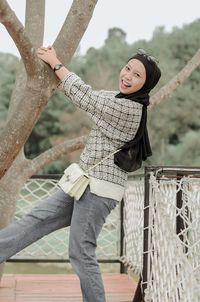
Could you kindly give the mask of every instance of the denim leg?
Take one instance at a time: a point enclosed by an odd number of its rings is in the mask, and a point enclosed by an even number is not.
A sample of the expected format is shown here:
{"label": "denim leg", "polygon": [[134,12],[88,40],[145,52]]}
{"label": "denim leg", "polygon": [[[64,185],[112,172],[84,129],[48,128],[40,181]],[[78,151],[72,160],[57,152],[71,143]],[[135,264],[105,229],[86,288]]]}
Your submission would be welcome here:
{"label": "denim leg", "polygon": [[116,206],[117,202],[114,200],[107,198],[100,197],[91,193],[88,188],[79,201],[75,201],[70,230],[69,249],[69,258],[73,267],[80,279],[80,283],[84,302],[105,302],[105,295],[103,283],[95,252],[97,244],[96,240],[109,213]]}
{"label": "denim leg", "polygon": [[38,203],[30,212],[20,219],[12,223],[6,227],[0,230],[0,264],[18,252],[39,239],[55,230],[65,227],[70,225],[73,210],[73,206],[74,202],[72,198],[59,189],[51,196]]}

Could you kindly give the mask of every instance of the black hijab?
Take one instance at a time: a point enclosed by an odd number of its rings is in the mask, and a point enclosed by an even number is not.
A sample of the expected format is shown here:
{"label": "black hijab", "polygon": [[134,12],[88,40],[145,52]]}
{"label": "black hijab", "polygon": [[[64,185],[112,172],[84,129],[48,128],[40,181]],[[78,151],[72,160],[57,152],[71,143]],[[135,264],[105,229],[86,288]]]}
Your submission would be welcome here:
{"label": "black hijab", "polygon": [[133,101],[137,102],[143,105],[142,114],[140,125],[138,130],[134,138],[121,147],[121,150],[114,155],[114,163],[122,169],[127,172],[131,172],[135,171],[141,167],[143,161],[153,154],[152,153],[147,130],[147,107],[149,104],[149,92],[155,87],[159,80],[161,75],[161,71],[155,62],[150,59],[152,58],[145,54],[136,54],[135,56],[131,57],[128,61],[132,59],[136,59],[142,62],[145,68],[146,72],[146,80],[142,88],[138,91],[134,93],[130,94],[124,94],[120,92],[115,96],[118,98],[122,98],[129,99]]}

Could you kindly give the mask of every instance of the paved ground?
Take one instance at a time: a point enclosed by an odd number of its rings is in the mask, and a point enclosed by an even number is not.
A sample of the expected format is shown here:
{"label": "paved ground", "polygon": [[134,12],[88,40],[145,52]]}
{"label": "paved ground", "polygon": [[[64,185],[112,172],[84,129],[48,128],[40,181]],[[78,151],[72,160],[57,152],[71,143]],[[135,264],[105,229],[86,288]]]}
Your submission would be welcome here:
{"label": "paved ground", "polygon": [[[35,275],[23,274],[8,274],[3,276],[0,287],[0,302],[82,302],[78,278],[75,274],[67,275],[51,275],[45,274],[41,275],[33,274]],[[111,273],[105,273],[103,276],[105,286],[107,302],[132,302],[134,293],[137,284],[125,274]]]}

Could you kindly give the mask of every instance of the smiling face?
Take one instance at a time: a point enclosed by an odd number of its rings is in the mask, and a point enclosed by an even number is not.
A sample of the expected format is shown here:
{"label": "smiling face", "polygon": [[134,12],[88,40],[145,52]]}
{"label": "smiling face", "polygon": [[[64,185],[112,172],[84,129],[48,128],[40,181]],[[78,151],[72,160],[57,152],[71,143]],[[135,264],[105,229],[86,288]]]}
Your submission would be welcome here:
{"label": "smiling face", "polygon": [[119,89],[121,93],[126,94],[130,94],[136,92],[142,88],[146,80],[146,71],[144,66],[142,62],[136,59],[131,59],[122,69],[119,76]]}

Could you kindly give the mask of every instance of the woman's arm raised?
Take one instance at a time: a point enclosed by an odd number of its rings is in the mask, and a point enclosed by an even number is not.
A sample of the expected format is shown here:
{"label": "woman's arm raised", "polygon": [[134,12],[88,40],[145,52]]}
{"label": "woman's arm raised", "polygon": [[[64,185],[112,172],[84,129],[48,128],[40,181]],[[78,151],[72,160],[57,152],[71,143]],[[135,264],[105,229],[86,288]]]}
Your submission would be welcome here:
{"label": "woman's arm raised", "polygon": [[41,47],[37,49],[37,53],[38,57],[51,66],[51,67],[55,72],[58,78],[62,81],[65,77],[70,71],[63,65],[57,57],[55,49],[51,46],[46,47],[48,48],[42,47]]}

